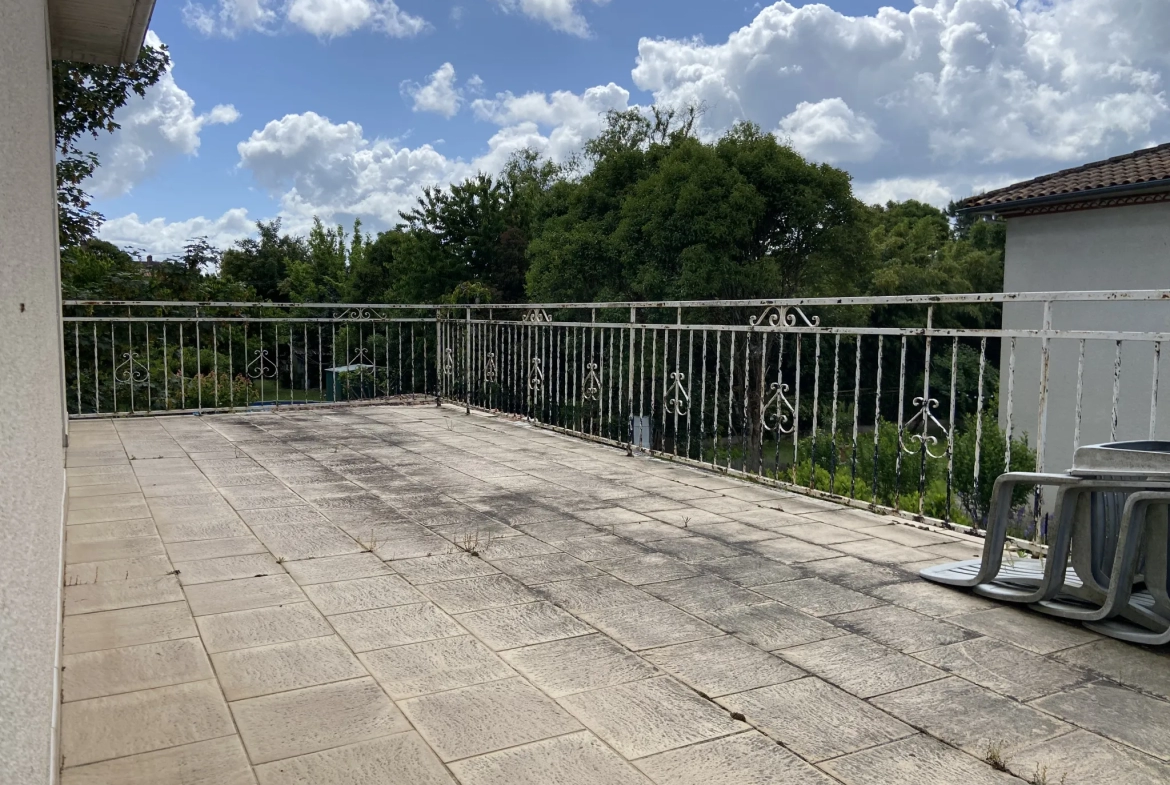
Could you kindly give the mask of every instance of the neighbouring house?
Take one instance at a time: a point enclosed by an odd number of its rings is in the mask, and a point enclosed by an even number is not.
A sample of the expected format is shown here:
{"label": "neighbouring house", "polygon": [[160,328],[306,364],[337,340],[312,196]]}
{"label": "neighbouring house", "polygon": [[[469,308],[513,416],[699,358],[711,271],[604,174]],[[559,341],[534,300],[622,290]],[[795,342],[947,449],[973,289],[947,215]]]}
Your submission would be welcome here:
{"label": "neighbouring house", "polygon": [[[960,209],[965,215],[1002,217],[1008,221],[1004,292],[1170,290],[1170,143],[1147,149],[1039,177],[967,199]],[[1118,439],[1170,438],[1170,405],[1156,406],[1160,386],[1170,385],[1170,345],[1161,357],[1156,343],[1119,342],[1116,336],[1085,340],[1083,366],[1080,338],[1052,339],[1050,349],[1045,469],[1058,471],[1070,467],[1074,442],[1086,444]],[[1057,303],[1051,308],[1052,329],[1170,333],[1170,312],[1159,302]],[[1007,390],[1010,366],[1014,365],[1014,397],[1011,415],[1012,431],[1027,434],[1035,445],[1039,428],[1042,349],[1039,340],[1018,340],[1013,363],[1011,341],[1004,340],[1001,352],[1000,420],[1008,425]],[[1045,321],[1043,304],[1009,302],[1003,310],[1004,329],[1041,329]],[[1077,397],[1079,378],[1083,413],[1078,434]],[[1116,372],[1119,358],[1123,374]]]}
{"label": "neighbouring house", "polygon": [[67,436],[61,341],[61,309],[55,179],[51,60],[66,59],[113,65],[132,61],[138,57],[153,10],[154,0],[3,0],[0,9],[0,193],[0,477],[0,782],[34,785],[56,781],[59,767],[57,741],[65,492],[64,449]]}

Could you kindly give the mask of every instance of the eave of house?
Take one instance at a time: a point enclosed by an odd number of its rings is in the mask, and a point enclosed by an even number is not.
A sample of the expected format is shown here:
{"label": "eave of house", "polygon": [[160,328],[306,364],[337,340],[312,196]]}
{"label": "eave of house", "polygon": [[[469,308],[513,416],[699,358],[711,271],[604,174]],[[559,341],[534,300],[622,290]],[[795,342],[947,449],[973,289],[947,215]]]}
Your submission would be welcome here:
{"label": "eave of house", "polygon": [[138,58],[153,12],[155,0],[48,0],[52,54],[53,59],[76,61],[113,66],[134,62]]}
{"label": "eave of house", "polygon": [[1148,197],[1160,196],[1170,192],[1170,178],[1137,184],[1125,184],[1069,193],[1055,194],[1020,200],[962,208],[957,212],[968,215],[996,215],[1006,217],[1047,212],[1059,212],[1138,204],[1151,201]]}

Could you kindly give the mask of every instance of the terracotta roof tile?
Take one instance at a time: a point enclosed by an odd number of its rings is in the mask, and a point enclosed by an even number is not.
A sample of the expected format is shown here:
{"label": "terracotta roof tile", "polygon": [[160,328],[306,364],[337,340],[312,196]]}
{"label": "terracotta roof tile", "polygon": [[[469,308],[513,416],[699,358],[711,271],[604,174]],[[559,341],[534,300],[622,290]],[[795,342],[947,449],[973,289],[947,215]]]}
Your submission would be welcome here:
{"label": "terracotta roof tile", "polygon": [[964,209],[1001,207],[1036,198],[1070,196],[1116,186],[1137,185],[1170,179],[1170,143],[1158,146],[1050,174],[966,199],[961,205]]}

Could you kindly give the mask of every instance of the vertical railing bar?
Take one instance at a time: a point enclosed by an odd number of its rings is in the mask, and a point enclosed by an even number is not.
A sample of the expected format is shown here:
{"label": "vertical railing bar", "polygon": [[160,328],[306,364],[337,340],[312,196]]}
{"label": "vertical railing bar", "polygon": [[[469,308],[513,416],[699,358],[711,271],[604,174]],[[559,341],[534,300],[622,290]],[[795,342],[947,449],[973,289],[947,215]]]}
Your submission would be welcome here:
{"label": "vertical railing bar", "polygon": [[774,441],[774,471],[776,479],[780,480],[781,436],[783,432],[782,426],[784,417],[783,406],[784,395],[783,372],[785,342],[785,336],[783,332],[778,334],[777,347],[778,355],[776,373],[775,391],[776,411],[776,423],[774,431],[775,436]]}
{"label": "vertical railing bar", "polygon": [[819,389],[821,354],[821,335],[818,331],[815,335],[814,384],[812,411],[812,430],[810,452],[811,457],[810,478],[809,488],[816,491],[816,449],[818,438],[819,422]]}
{"label": "vertical railing bar", "polygon": [[[980,498],[981,466],[981,454],[983,431],[984,385],[986,362],[987,337],[981,339],[977,397],[975,441],[973,475],[973,493],[975,502],[972,506],[976,509]],[[984,521],[975,520],[976,529],[981,528]]]}
{"label": "vertical railing bar", "polygon": [[[181,390],[180,403],[182,409],[186,409],[186,391],[185,360],[185,353],[183,345],[184,324],[180,321],[179,328],[179,347],[180,369],[180,382]],[[247,321],[244,325],[245,333],[245,342],[247,334]]]}
{"label": "vertical railing bar", "polygon": [[830,486],[828,490],[832,493],[836,493],[837,441],[839,382],[840,334],[834,334],[834,353],[833,386],[831,413],[830,468]]}
{"label": "vertical railing bar", "polygon": [[[930,377],[932,361],[932,339],[928,331],[925,341],[923,388],[922,407],[920,411],[923,429],[919,446],[918,516],[920,520],[924,517],[925,509],[925,494],[927,463],[929,458],[928,443],[932,403],[936,403],[930,398]],[[931,330],[933,326],[933,315],[934,307],[930,306],[927,310],[927,331]]]}
{"label": "vertical railing bar", "polygon": [[800,430],[802,355],[802,337],[801,333],[795,333],[794,338],[796,347],[795,354],[795,389],[792,433],[793,455],[791,474],[792,484],[797,485],[799,462],[799,438]]}
{"label": "vertical railing bar", "polygon": [[907,341],[904,335],[901,339],[901,347],[899,373],[899,384],[897,422],[897,440],[895,445],[897,456],[895,470],[894,510],[901,510],[901,480],[903,459],[904,413]]}
{"label": "vertical railing bar", "polygon": [[1156,438],[1157,424],[1157,413],[1160,373],[1161,341],[1154,342],[1154,357],[1151,394],[1150,413],[1149,440],[1153,442]]}
{"label": "vertical railing bar", "polygon": [[94,364],[94,372],[95,414],[100,414],[101,410],[100,403],[100,382],[99,359],[99,347],[96,321],[93,326]]}
{"label": "vertical railing bar", "polygon": [[721,354],[722,332],[715,331],[716,348],[713,399],[712,463],[713,470],[717,466],[719,418],[718,409],[719,393],[719,385],[721,373]]}
{"label": "vertical railing bar", "polygon": [[743,403],[743,424],[741,434],[742,451],[741,456],[741,471],[748,473],[749,442],[751,426],[750,419],[750,373],[751,369],[750,356],[751,341],[753,333],[748,331],[744,337],[744,356],[743,379],[744,390]]}
{"label": "vertical railing bar", "polygon": [[850,498],[856,498],[856,482],[858,451],[860,396],[861,355],[862,349],[862,337],[859,333],[855,338],[855,382],[853,404],[853,416],[850,477]]}
{"label": "vertical railing bar", "polygon": [[195,325],[196,358],[197,364],[196,372],[198,400],[197,404],[199,412],[203,410],[202,395],[202,391],[203,381],[201,377],[202,372],[201,359],[201,321],[199,317],[199,309],[195,308],[195,314],[196,318]]}
{"label": "vertical railing bar", "polygon": [[687,428],[686,449],[686,456],[689,460],[691,456],[691,437],[693,418],[691,414],[692,408],[691,404],[693,389],[694,332],[693,330],[688,332],[687,400],[686,423]]}
{"label": "vertical railing bar", "polygon": [[1119,410],[1120,384],[1122,364],[1122,354],[1123,342],[1119,340],[1116,343],[1116,354],[1114,366],[1114,376],[1112,398],[1111,431],[1111,441],[1115,442],[1117,438],[1119,419]]}
{"label": "vertical railing bar", "polygon": [[[883,364],[884,336],[878,335],[877,340],[878,350],[876,364],[874,431],[873,472],[871,495],[871,502],[875,507],[878,502],[879,478],[881,419],[882,374]],[[900,452],[900,445],[895,445],[896,449]]]}
{"label": "vertical railing bar", "polygon": [[698,423],[699,433],[698,442],[699,452],[698,459],[700,463],[704,462],[705,444],[705,411],[707,366],[707,344],[708,330],[703,330],[701,334],[701,352],[700,415]]}
{"label": "vertical railing bar", "polygon": [[234,410],[234,397],[235,377],[233,373],[234,368],[233,364],[234,360],[234,332],[229,325],[228,332],[229,345],[228,368],[229,394],[229,405]]}
{"label": "vertical railing bar", "polygon": [[945,514],[943,518],[944,522],[950,523],[952,518],[951,509],[952,505],[954,481],[954,448],[956,425],[957,373],[957,365],[959,340],[956,336],[953,340],[950,387],[950,400],[947,439],[947,473],[946,506]]}
{"label": "vertical railing bar", "polygon": [[726,468],[730,471],[733,451],[732,445],[733,435],[733,414],[735,395],[734,387],[736,354],[735,347],[736,331],[731,331],[730,336],[728,397],[727,414],[728,430],[726,442],[727,452]]}
{"label": "vertical railing bar", "polygon": [[759,402],[755,413],[758,418],[758,440],[757,444],[758,450],[757,472],[758,476],[764,476],[766,469],[766,463],[764,455],[765,445],[765,433],[767,397],[766,392],[768,335],[765,331],[761,336],[761,342],[760,361],[758,377],[758,384]]}
{"label": "vertical railing bar", "polygon": [[135,412],[135,353],[133,347],[133,334],[132,332],[133,322],[127,322],[128,345],[127,347],[128,351],[126,355],[128,372],[127,381],[129,388],[129,412],[132,416]]}
{"label": "vertical railing bar", "polygon": [[[678,386],[675,394],[676,404],[673,408],[674,410],[673,428],[674,426],[673,443],[673,452],[676,457],[678,454],[679,432],[679,411],[681,407],[678,399],[681,395],[681,380],[677,375],[680,371],[681,341],[682,331],[676,329],[675,343],[674,384]],[[679,309],[679,319],[681,323],[681,309]],[[669,333],[667,333],[667,339],[669,342]]]}

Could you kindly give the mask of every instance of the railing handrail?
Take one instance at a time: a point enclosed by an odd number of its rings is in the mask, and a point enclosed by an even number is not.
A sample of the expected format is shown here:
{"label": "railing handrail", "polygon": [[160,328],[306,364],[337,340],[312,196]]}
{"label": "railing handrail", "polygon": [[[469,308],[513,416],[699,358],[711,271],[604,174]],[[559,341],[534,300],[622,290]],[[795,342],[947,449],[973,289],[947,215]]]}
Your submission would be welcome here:
{"label": "railing handrail", "polygon": [[1113,302],[1170,301],[1170,289],[1108,290],[908,295],[717,300],[612,301],[600,302],[449,304],[434,303],[292,303],[225,301],[133,301],[107,300],[63,300],[63,306],[122,307],[275,308],[414,310],[476,309],[481,310],[655,308],[762,307],[887,305],[913,305],[1072,302]]}

